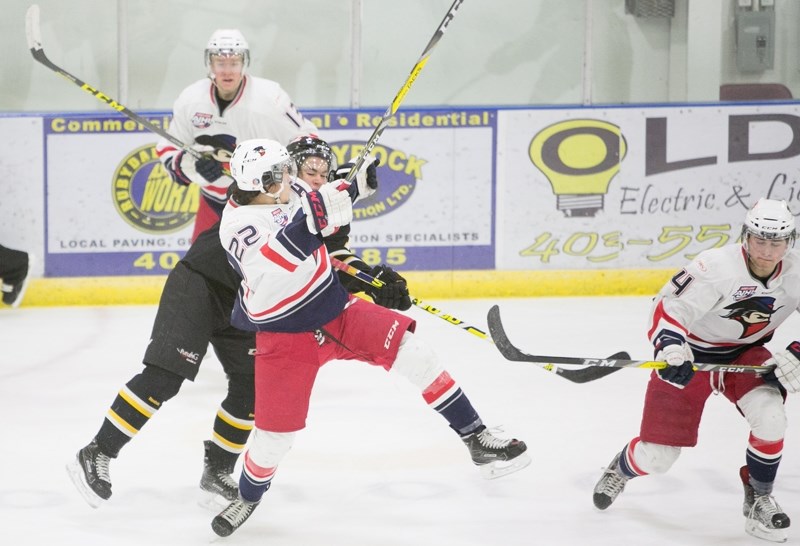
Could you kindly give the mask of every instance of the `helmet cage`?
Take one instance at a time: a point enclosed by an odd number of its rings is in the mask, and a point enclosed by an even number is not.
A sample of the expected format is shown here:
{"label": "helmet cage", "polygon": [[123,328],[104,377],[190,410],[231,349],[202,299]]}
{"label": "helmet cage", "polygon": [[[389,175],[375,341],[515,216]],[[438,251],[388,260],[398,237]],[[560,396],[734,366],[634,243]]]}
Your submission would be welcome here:
{"label": "helmet cage", "polygon": [[287,147],[288,152],[296,164],[297,171],[299,172],[306,160],[311,157],[317,157],[327,162],[329,168],[328,173],[328,181],[332,181],[338,168],[338,164],[336,156],[333,152],[328,143],[323,140],[313,136],[302,136],[294,139]]}
{"label": "helmet cage", "polygon": [[229,57],[233,57],[238,56],[242,58],[242,73],[243,75],[250,62],[249,46],[242,33],[236,29],[219,29],[214,32],[208,42],[204,54],[204,62],[210,76],[212,72],[212,57],[216,56]]}
{"label": "helmet cage", "polygon": [[[289,183],[297,174],[295,163],[284,147],[275,141],[266,139],[252,139],[239,143],[233,153],[230,160],[230,172],[240,190],[248,191],[259,191],[277,199],[276,195],[280,193],[285,183]],[[274,193],[269,193],[268,189],[275,184],[279,184],[282,188]]]}

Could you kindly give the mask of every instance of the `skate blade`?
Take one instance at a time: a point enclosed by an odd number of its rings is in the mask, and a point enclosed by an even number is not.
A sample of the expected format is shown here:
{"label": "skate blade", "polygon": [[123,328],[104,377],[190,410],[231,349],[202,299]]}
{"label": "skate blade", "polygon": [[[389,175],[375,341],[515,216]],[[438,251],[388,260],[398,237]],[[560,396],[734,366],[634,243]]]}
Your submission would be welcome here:
{"label": "skate blade", "polygon": [[229,505],[232,501],[227,499],[219,494],[201,489],[197,498],[197,503],[201,508],[218,513]]}
{"label": "skate blade", "polygon": [[93,508],[97,508],[105,501],[95,493],[94,493],[86,482],[81,468],[76,459],[66,465],[66,469],[71,480],[80,494],[89,505]]}
{"label": "skate blade", "polygon": [[745,526],[746,533],[757,538],[768,541],[779,543],[787,542],[788,536],[786,529],[772,529],[766,527],[758,521],[747,519]]}
{"label": "skate blade", "polygon": [[483,478],[489,480],[499,478],[523,469],[529,465],[532,461],[528,453],[524,453],[509,461],[502,462],[498,461],[479,466],[480,472]]}

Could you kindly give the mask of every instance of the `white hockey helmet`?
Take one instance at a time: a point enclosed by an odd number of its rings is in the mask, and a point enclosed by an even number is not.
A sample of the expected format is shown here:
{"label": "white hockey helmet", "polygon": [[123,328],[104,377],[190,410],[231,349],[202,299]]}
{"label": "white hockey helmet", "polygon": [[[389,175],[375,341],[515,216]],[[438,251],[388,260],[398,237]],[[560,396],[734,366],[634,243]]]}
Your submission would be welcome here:
{"label": "white hockey helmet", "polygon": [[242,70],[243,74],[250,60],[249,46],[243,34],[237,29],[219,29],[214,31],[208,41],[205,51],[205,65],[210,74],[211,70],[211,60],[212,56],[241,56],[243,64]]}
{"label": "white hockey helmet", "polygon": [[752,235],[759,238],[769,240],[788,240],[788,247],[792,247],[796,238],[795,219],[784,200],[779,200],[760,198],[756,204],[747,212],[742,230],[742,243],[747,250],[747,236]]}
{"label": "white hockey helmet", "polygon": [[[231,175],[240,190],[249,191],[259,191],[276,198],[286,184],[290,183],[292,178],[296,176],[296,164],[285,147],[276,141],[267,139],[251,139],[240,142],[235,149],[229,161]],[[281,184],[281,189],[271,193],[267,191],[272,184]]]}

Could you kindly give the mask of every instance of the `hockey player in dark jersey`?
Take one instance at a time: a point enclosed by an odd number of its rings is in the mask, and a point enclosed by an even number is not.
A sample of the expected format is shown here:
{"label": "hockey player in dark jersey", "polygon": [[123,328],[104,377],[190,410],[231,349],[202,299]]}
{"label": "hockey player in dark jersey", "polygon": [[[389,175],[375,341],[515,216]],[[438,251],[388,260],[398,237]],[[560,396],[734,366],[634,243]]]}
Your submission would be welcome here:
{"label": "hockey player in dark jersey", "polygon": [[[90,443],[81,449],[67,467],[73,482],[90,505],[96,508],[111,496],[110,462],[158,411],[169,400],[177,394],[185,380],[194,381],[209,345],[213,347],[227,377],[228,390],[216,413],[211,439],[204,441],[204,468],[199,487],[210,496],[222,496],[227,502],[237,498],[238,488],[231,474],[253,428],[254,412],[254,371],[255,333],[238,330],[230,325],[231,312],[241,280],[228,263],[226,253],[219,241],[219,222],[198,236],[184,257],[168,275],[160,300],[149,343],[143,358],[144,369],[124,384],[110,406],[100,428]],[[396,309],[408,309],[411,304],[405,280],[387,266],[369,267],[349,250],[347,235],[340,233],[324,242],[329,251],[348,263],[381,278],[387,285],[378,290],[342,273],[342,281],[352,293],[369,287],[369,294],[378,305]],[[326,180],[330,171],[335,170],[335,158],[328,144],[314,136],[296,140],[290,146],[301,170],[313,182],[315,175]],[[368,193],[377,187],[376,167],[371,165],[357,177],[362,193]],[[346,163],[338,171],[347,173],[352,165]],[[309,173],[308,165],[313,165],[313,172]]]}

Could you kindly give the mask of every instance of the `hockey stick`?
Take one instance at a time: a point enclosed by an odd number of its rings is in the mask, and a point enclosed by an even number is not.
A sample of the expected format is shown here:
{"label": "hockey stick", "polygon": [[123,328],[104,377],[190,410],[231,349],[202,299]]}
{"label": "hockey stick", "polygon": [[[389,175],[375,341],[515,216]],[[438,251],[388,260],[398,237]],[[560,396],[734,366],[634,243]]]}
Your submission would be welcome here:
{"label": "hockey stick", "polygon": [[345,178],[348,182],[352,182],[356,174],[361,168],[367,157],[375,146],[383,132],[399,108],[402,102],[421,71],[428,61],[432,51],[442,37],[447,27],[454,17],[457,11],[464,0],[455,0],[452,4],[408,76],[365,145],[364,148],[358,156],[353,167]]}
{"label": "hockey stick", "polygon": [[[584,366],[588,369],[596,369],[604,371],[614,371],[625,368],[662,369],[668,366],[666,362],[649,360],[632,360],[628,358],[612,357],[605,359],[531,355],[523,352],[511,343],[506,334],[501,321],[499,308],[496,304],[488,311],[488,326],[495,344],[506,359],[513,361],[534,363],[538,365],[575,365]],[[699,363],[695,362],[693,366],[696,371],[704,371],[763,374],[772,371],[773,367],[767,366]]]}
{"label": "hockey stick", "polygon": [[[412,303],[416,306],[435,316],[444,320],[450,324],[457,326],[471,334],[477,337],[491,341],[487,333],[476,327],[468,324],[463,321],[432,306],[424,303],[420,299],[412,297]],[[377,288],[385,287],[385,283],[358,269],[335,258],[331,257],[331,262],[335,268],[368,284]]]}
{"label": "hockey stick", "polygon": [[50,61],[43,50],[40,28],[39,6],[33,3],[26,12],[26,33],[28,45],[34,59],[54,72],[62,76],[109,106],[147,129],[169,141],[179,148],[189,153],[197,159],[202,157],[201,153],[188,147],[182,142],[160,127],[140,116],[101,91],[91,86]]}
{"label": "hockey stick", "polygon": [[[543,363],[538,365],[545,370],[556,374],[574,383],[583,383],[596,380],[619,370],[619,368],[603,368],[595,367],[572,370],[561,368],[549,363]],[[486,332],[438,309],[430,305],[424,303],[419,299],[412,296],[411,300],[414,305],[451,324],[459,327],[467,332],[491,343],[495,343]],[[331,261],[335,268],[360,280],[365,283],[378,288],[383,287],[385,283],[360,270],[337,259],[330,257]],[[626,359],[630,356],[625,351],[612,355],[609,359]]]}

